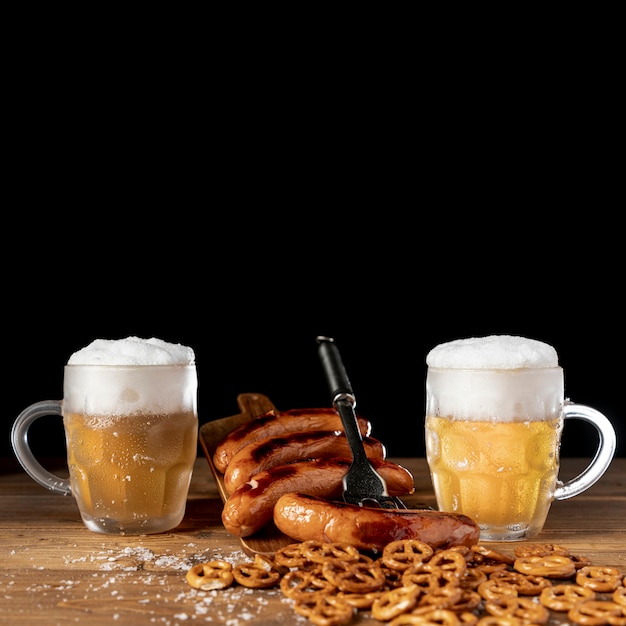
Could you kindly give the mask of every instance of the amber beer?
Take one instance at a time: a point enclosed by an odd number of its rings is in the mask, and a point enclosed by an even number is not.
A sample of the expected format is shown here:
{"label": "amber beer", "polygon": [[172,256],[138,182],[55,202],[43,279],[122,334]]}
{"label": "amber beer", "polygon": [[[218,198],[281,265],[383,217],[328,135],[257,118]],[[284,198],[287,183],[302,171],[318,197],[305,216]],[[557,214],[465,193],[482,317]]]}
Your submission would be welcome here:
{"label": "amber beer", "polygon": [[140,414],[129,416],[103,416],[72,413],[65,415],[64,420],[66,430],[69,474],[74,496],[81,501],[81,515],[87,527],[102,532],[109,526],[112,532],[134,534],[153,533],[174,528],[182,521],[193,463],[197,452],[197,418],[193,412],[164,414]]}
{"label": "amber beer", "polygon": [[[481,529],[481,539],[488,541],[510,541],[534,537],[543,527],[553,500],[573,497],[595,483],[607,469],[615,450],[615,432],[607,418],[590,407],[564,403],[564,378],[554,348],[542,342],[513,336],[491,336],[452,341],[438,346],[427,355],[425,434],[427,459],[439,510],[466,514],[476,521]],[[564,421],[569,418],[583,419],[593,424],[600,434],[599,451],[584,473],[564,484],[558,481],[560,444]]]}
{"label": "amber beer", "polygon": [[194,462],[197,454],[198,423],[195,403],[196,373],[194,366],[65,366],[63,419],[65,428],[70,483],[85,525],[94,531],[124,534],[138,534],[162,532],[176,527],[182,520]]}

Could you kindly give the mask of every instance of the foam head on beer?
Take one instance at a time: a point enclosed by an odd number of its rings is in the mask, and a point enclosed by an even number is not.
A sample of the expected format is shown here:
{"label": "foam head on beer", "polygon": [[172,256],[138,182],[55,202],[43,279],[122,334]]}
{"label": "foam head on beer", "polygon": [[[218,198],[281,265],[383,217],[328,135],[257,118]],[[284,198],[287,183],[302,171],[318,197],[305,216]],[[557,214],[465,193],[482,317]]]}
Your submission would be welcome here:
{"label": "foam head on beer", "polygon": [[[135,414],[140,412],[171,413],[181,410],[180,393],[169,393],[169,386],[175,380],[167,367],[195,367],[195,353],[190,347],[171,343],[156,338],[144,339],[131,336],[123,339],[97,339],[85,347],[72,354],[68,360],[68,365],[72,370],[72,377],[65,377],[66,399],[66,408],[75,411],[85,411],[102,416],[109,415]],[[131,385],[126,371],[129,367],[134,368]],[[190,396],[185,403],[190,406],[195,400]],[[84,400],[89,406],[79,406]]]}
{"label": "foam head on beer", "polygon": [[432,388],[438,401],[438,407],[428,407],[429,411],[463,420],[481,420],[518,421],[541,419],[559,412],[563,394],[563,377],[556,350],[548,344],[534,339],[509,335],[489,335],[491,336],[459,339],[438,345],[428,353],[426,360],[429,370],[427,385]]}
{"label": "foam head on beer", "polygon": [[71,365],[182,365],[195,363],[195,355],[193,350],[189,347],[178,344],[169,343],[157,338],[144,339],[133,336],[122,339],[113,340],[103,339],[97,339],[85,347],[72,354],[67,363]]}
{"label": "foam head on beer", "polygon": [[558,358],[556,350],[551,346],[541,341],[517,336],[503,335],[491,335],[491,336],[460,339],[438,345],[429,352],[426,360],[428,366],[438,368],[491,369],[548,368],[558,366]]}

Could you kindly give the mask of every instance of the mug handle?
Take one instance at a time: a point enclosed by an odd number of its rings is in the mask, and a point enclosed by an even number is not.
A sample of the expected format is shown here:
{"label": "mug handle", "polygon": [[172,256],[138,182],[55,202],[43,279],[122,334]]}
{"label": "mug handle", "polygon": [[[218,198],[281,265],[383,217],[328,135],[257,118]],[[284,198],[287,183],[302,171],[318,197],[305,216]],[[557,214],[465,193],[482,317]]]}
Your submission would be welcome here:
{"label": "mug handle", "polygon": [[598,411],[590,407],[566,402],[564,408],[564,419],[580,419],[591,424],[596,428],[599,438],[598,448],[592,461],[578,476],[566,482],[557,481],[557,485],[554,494],[554,500],[564,500],[578,495],[592,486],[601,478],[608,468],[613,458],[616,448],[616,433],[609,419]]}
{"label": "mug handle", "polygon": [[21,412],[14,423],[12,429],[11,438],[13,449],[18,461],[29,476],[42,486],[56,493],[64,495],[71,495],[71,488],[70,481],[59,477],[46,470],[35,458],[28,443],[28,431],[33,422],[42,417],[53,415],[62,415],[62,401],[42,401],[31,405]]}

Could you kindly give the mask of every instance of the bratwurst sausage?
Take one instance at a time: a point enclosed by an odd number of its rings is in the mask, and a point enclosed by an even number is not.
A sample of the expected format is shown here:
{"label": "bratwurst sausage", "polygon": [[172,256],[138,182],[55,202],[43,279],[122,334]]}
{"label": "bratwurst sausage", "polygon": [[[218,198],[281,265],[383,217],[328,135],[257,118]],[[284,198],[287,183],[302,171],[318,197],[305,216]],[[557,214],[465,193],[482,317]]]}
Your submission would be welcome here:
{"label": "bratwurst sausage", "polygon": [[[247,445],[236,454],[228,465],[224,474],[224,485],[228,494],[232,494],[236,488],[250,480],[255,474],[277,466],[312,458],[351,457],[351,451],[345,434],[341,431],[306,431],[287,434],[282,437],[272,437]],[[371,459],[385,459],[387,450],[379,440],[366,436],[363,440],[367,457]]]}
{"label": "bratwurst sausage", "polygon": [[[325,498],[340,498],[343,488],[343,478],[352,463],[351,458],[331,458],[329,459],[312,459],[279,466],[257,474],[234,491],[225,503],[222,514],[222,521],[227,531],[234,535],[244,537],[254,534],[272,520],[274,506],[280,496],[292,492],[300,492]],[[371,463],[375,469],[385,480],[389,494],[393,496],[412,494],[415,490],[413,476],[407,469],[398,464],[386,460],[372,459]]]}
{"label": "bratwurst sausage", "polygon": [[366,551],[382,551],[384,546],[393,541],[403,539],[417,539],[436,549],[460,545],[471,546],[478,542],[480,533],[478,525],[468,516],[429,510],[386,509],[360,506],[297,493],[289,493],[280,497],[275,505],[273,518],[278,529],[291,538],[300,542],[310,540],[347,543]]}
{"label": "bratwurst sausage", "polygon": [[[282,436],[290,432],[295,432],[317,430],[343,430],[341,418],[334,408],[314,408],[310,409],[293,409],[281,412],[274,409],[243,424],[228,433],[215,449],[213,456],[213,464],[218,471],[224,473],[230,461],[238,451],[246,445],[269,437]],[[357,419],[360,431],[363,437],[371,435],[371,423],[359,415]]]}

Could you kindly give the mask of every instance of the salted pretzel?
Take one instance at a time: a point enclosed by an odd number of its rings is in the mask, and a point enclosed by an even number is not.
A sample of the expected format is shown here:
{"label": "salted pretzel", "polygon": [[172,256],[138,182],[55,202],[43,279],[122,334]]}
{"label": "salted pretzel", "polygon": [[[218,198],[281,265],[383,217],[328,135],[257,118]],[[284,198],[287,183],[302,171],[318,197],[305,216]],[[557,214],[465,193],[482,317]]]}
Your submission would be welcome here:
{"label": "salted pretzel", "polygon": [[284,572],[274,567],[270,561],[257,554],[253,562],[237,564],[232,571],[234,579],[243,586],[257,589],[274,587],[279,584],[281,577]]}
{"label": "salted pretzel", "polygon": [[411,610],[415,606],[422,591],[417,585],[409,585],[392,589],[384,592],[372,602],[371,613],[374,618],[381,621],[388,621],[401,614]]}
{"label": "salted pretzel", "polygon": [[543,605],[527,597],[500,596],[484,602],[485,609],[490,615],[499,616],[510,616],[518,618],[527,623],[538,624],[545,624],[549,621],[550,614],[547,608]]}
{"label": "salted pretzel", "polygon": [[421,595],[418,600],[418,605],[422,607],[430,607],[434,609],[451,609],[461,601],[463,596],[463,591],[460,587],[448,586],[427,592]]}
{"label": "salted pretzel", "polygon": [[279,584],[281,590],[285,596],[295,600],[310,598],[332,594],[337,590],[335,586],[323,576],[321,572],[322,566],[318,566],[317,568],[309,570],[293,569],[286,573],[281,579]]}
{"label": "salted pretzel", "polygon": [[471,550],[475,557],[478,555],[486,559],[507,564],[508,565],[513,565],[514,559],[494,549],[487,547],[483,545],[478,544],[471,547]]}
{"label": "salted pretzel", "polygon": [[626,607],[626,579],[623,585],[617,588],[612,595],[612,600],[616,603]]}
{"label": "salted pretzel", "polygon": [[186,579],[189,585],[195,589],[206,590],[222,589],[231,585],[234,580],[232,563],[222,560],[214,560],[206,563],[196,565],[189,569],[186,574]]}
{"label": "salted pretzel", "polygon": [[491,578],[484,582],[478,586],[477,591],[484,600],[491,600],[503,596],[509,596],[517,597],[519,594],[516,586],[504,580],[492,579]]}
{"label": "salted pretzel", "polygon": [[393,569],[404,570],[416,563],[423,563],[429,560],[434,553],[433,548],[429,545],[418,540],[410,539],[391,541],[383,549],[381,557],[384,564]]}
{"label": "salted pretzel", "polygon": [[587,566],[580,569],[576,574],[576,582],[581,586],[589,588],[597,592],[606,593],[615,591],[621,585],[621,572],[618,568],[595,566]]}
{"label": "salted pretzel", "polygon": [[407,586],[413,584],[417,585],[423,590],[427,592],[435,592],[442,588],[451,587],[460,587],[460,579],[454,572],[443,570],[431,572],[423,571],[419,563],[405,570],[402,574],[402,585]]}
{"label": "salted pretzel", "polygon": [[519,572],[511,571],[497,571],[490,574],[489,578],[498,580],[512,584],[518,590],[518,595],[525,596],[535,596],[540,594],[543,589],[552,586],[552,582],[547,578],[530,574],[523,574]]}
{"label": "salted pretzel", "polygon": [[541,556],[555,555],[564,556],[570,556],[570,551],[566,548],[559,545],[546,543],[547,544],[524,544],[516,546],[513,550],[516,557]]}
{"label": "salted pretzel", "polygon": [[567,556],[551,554],[544,556],[534,556],[520,557],[515,560],[513,566],[515,570],[522,573],[550,578],[554,578],[565,579],[573,577],[576,572],[575,564],[573,560]]}
{"label": "salted pretzel", "polygon": [[294,543],[283,547],[276,551],[274,557],[275,562],[279,565],[291,568],[303,568],[309,562],[303,551],[303,547],[302,543]]}
{"label": "salted pretzel", "polygon": [[478,592],[468,589],[460,588],[461,595],[460,598],[455,602],[449,605],[447,608],[456,612],[457,613],[469,613],[478,608],[483,600]]}
{"label": "salted pretzel", "polygon": [[382,591],[376,591],[363,593],[338,591],[336,595],[344,600],[354,607],[360,610],[369,609],[376,598],[381,595]]}
{"label": "salted pretzel", "polygon": [[437,552],[432,556],[424,566],[424,571],[433,571],[438,568],[447,571],[451,571],[458,576],[462,576],[467,569],[467,562],[463,554],[457,551],[450,549],[445,549]]}
{"label": "salted pretzel", "polygon": [[322,575],[330,582],[341,591],[359,593],[363,593],[381,590],[385,584],[385,577],[383,572],[375,563],[357,562],[351,562],[333,559],[323,563],[322,568]]}
{"label": "salted pretzel", "polygon": [[539,597],[540,603],[552,610],[559,612],[567,612],[577,603],[584,600],[592,600],[596,598],[596,594],[593,590],[573,584],[560,584],[548,587],[542,591]]}
{"label": "salted pretzel", "polygon": [[569,619],[583,626],[604,626],[608,624],[617,626],[621,626],[621,620],[626,619],[620,605],[609,601],[597,600],[585,600],[574,605],[568,612]]}
{"label": "salted pretzel", "polygon": [[307,617],[311,622],[317,626],[342,626],[351,622],[354,616],[355,608],[343,599],[335,595],[324,595],[297,599],[294,606],[294,611],[300,615]]}
{"label": "salted pretzel", "polygon": [[338,559],[346,561],[351,561],[355,562],[361,560],[362,556],[358,549],[350,544],[338,543],[328,543],[312,540],[302,543],[302,554],[310,561],[317,563],[323,563],[330,559]]}
{"label": "salted pretzel", "polygon": [[460,578],[461,587],[470,589],[474,590],[477,589],[478,585],[484,582],[488,579],[487,573],[486,573],[479,567],[468,567],[465,572]]}

